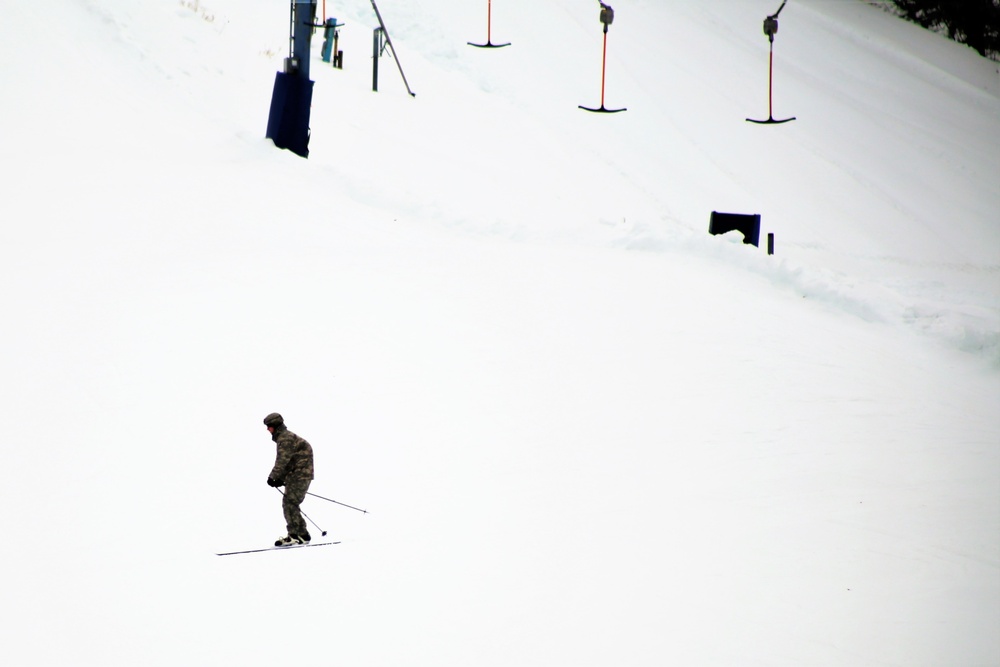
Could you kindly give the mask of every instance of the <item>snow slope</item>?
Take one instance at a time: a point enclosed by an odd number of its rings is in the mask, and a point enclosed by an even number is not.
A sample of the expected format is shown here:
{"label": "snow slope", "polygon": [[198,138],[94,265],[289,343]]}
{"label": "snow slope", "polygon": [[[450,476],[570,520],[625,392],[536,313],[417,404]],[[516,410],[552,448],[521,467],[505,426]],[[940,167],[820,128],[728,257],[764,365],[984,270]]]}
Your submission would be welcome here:
{"label": "snow slope", "polygon": [[[599,104],[601,33],[596,2],[493,1],[492,39],[512,47],[484,52],[465,43],[485,40],[486,2],[380,3],[415,97],[408,96],[388,57],[371,93],[371,2],[326,2],[326,14],[342,20],[343,72],[314,61],[311,156],[303,161],[262,139],[273,79],[287,48],[288,4],[258,0],[55,0],[4,5],[0,22],[2,223],[0,397],[7,428],[2,559],[6,572],[0,630],[5,665],[270,664],[284,660],[361,665],[994,665],[1000,657],[1000,72],[974,52],[854,0],[790,0],[775,42],[775,115],[798,120],[770,128],[743,121],[767,115],[767,43],[759,24],[779,4],[745,0],[619,0],[608,41],[607,104],[623,114],[591,115],[576,106]],[[265,545],[283,531],[278,494],[263,485],[274,451],[260,420],[275,409],[317,449],[315,492],[369,510],[366,515],[310,497],[303,508],[341,546],[220,558],[214,552]],[[776,256],[706,231],[711,210],[757,213],[776,240]]]}

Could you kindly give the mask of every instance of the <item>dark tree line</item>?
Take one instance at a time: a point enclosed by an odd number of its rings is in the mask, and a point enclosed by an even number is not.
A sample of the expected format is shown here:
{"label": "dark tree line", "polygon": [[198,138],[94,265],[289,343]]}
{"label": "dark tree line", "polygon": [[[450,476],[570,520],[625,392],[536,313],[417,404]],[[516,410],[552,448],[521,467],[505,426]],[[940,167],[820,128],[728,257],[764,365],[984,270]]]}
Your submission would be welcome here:
{"label": "dark tree line", "polygon": [[995,60],[1000,58],[1000,0],[892,0],[904,17],[932,30],[941,30],[958,42],[966,44],[985,56]]}

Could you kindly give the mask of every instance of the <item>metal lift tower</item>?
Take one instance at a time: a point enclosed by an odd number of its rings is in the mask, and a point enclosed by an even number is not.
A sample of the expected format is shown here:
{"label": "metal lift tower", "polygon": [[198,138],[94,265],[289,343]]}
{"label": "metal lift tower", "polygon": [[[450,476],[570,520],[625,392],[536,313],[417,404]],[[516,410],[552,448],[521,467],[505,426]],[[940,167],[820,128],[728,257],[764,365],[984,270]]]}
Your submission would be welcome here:
{"label": "metal lift tower", "polygon": [[309,127],[312,90],[314,82],[309,79],[310,47],[312,33],[315,27],[316,0],[291,0],[290,17],[290,52],[284,63],[284,71],[277,72],[274,85],[267,128],[266,137],[272,139],[277,147],[287,149],[304,158],[308,157]]}

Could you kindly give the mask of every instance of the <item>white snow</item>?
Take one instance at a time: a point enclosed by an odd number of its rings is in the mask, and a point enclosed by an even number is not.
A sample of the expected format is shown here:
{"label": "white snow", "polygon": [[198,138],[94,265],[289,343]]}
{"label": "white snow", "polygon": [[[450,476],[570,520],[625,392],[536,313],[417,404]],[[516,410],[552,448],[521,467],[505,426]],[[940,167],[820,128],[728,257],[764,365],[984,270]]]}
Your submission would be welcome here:
{"label": "white snow", "polygon": [[[599,116],[576,108],[600,105],[601,30],[597,3],[580,0],[493,1],[492,38],[509,48],[485,51],[487,2],[382,0],[379,5],[416,98],[407,94],[390,57],[381,59],[379,93],[371,92],[372,7],[368,0],[319,1],[342,22],[343,71],[314,59],[311,155],[305,161],[263,139],[274,76],[288,49],[288,3],[276,0],[53,0],[5,3],[0,12],[0,222],[2,226],[0,396],[4,425],[1,661],[6,665],[611,665],[967,666],[1000,664],[1000,71],[973,51],[855,0],[790,0],[774,45],[774,115],[798,120],[768,127],[743,120],[767,117],[767,41],[760,24],[780,3],[770,0],[617,0],[608,42],[606,105],[628,112]],[[264,485],[275,451],[260,420],[275,409],[317,450],[314,492],[368,510],[367,515],[311,497],[302,507],[340,546],[219,558],[215,552],[265,546],[284,532],[279,495]],[[776,255],[706,231],[712,210],[762,214],[762,237],[775,233]]]}

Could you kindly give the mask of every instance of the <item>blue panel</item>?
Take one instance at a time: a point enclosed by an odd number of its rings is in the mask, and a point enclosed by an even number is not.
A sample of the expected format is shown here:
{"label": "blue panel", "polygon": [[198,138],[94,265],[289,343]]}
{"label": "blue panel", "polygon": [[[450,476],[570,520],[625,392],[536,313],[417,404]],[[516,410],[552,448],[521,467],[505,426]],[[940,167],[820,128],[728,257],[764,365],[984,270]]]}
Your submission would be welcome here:
{"label": "blue panel", "polygon": [[267,128],[266,137],[272,139],[277,147],[290,150],[302,157],[308,157],[309,129],[312,91],[314,82],[297,75],[277,71],[273,92]]}

